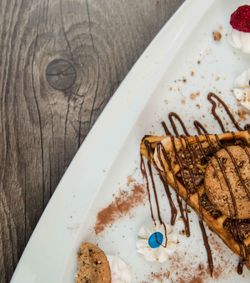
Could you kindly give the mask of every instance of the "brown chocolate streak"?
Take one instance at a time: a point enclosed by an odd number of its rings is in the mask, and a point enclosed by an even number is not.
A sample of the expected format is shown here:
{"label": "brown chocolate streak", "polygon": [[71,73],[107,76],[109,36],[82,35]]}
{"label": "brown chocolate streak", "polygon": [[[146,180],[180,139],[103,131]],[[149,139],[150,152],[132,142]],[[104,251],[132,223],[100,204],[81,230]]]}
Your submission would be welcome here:
{"label": "brown chocolate streak", "polygon": [[[157,213],[158,219],[161,225],[163,225],[164,229],[165,239],[165,244],[162,246],[166,247],[167,245],[167,231],[166,226],[161,217],[160,208],[159,204],[158,197],[154,180],[152,170],[151,162],[148,159],[147,166],[148,164],[148,169],[150,176],[151,181],[154,194],[155,202],[157,210]],[[149,157],[150,155],[150,144],[147,142],[145,142],[145,145],[147,149],[148,153]]]}
{"label": "brown chocolate streak", "polygon": [[[224,179],[228,188],[230,195],[233,206],[234,211],[229,213],[231,214],[231,218],[237,218],[238,212],[236,201],[233,194],[233,190],[228,178],[224,170],[224,167],[217,155],[216,151],[215,151],[213,146],[212,145],[210,138],[208,135],[205,135],[206,137],[210,148],[213,153],[213,155],[215,158],[217,162],[222,173]],[[217,141],[218,143],[218,137],[216,134]]]}
{"label": "brown chocolate streak", "polygon": [[163,120],[161,123],[166,135],[172,135],[167,126],[165,122]]}
{"label": "brown chocolate streak", "polygon": [[[178,136],[179,138],[179,134],[174,118],[179,122],[185,135],[189,136],[189,134],[186,127],[184,123],[178,114],[173,112],[170,112],[168,116],[171,124],[171,126],[177,138]],[[185,203],[185,207],[182,211],[182,218],[184,222],[186,235],[188,238],[190,235],[190,228],[188,210],[188,205],[187,200],[189,199],[190,195],[189,196],[189,192],[187,189],[187,198]],[[185,185],[185,179],[183,173],[182,160],[181,156],[178,153],[173,137],[171,137],[171,140],[177,161],[181,169],[180,171]],[[180,139],[182,147],[184,147],[182,139]],[[180,199],[178,200],[177,198],[178,203],[182,204]]]}
{"label": "brown chocolate streak", "polygon": [[[208,266],[209,266],[210,274],[212,277],[213,271],[213,261],[211,249],[209,244],[208,239],[204,225],[202,219],[202,215],[200,215],[201,219],[199,221],[200,227],[202,232],[203,240],[206,250],[207,254]],[[197,142],[201,153],[202,153],[203,157],[205,157],[204,151],[201,143],[198,136],[195,136]],[[213,153],[213,147],[211,144],[211,142],[207,133],[204,133],[208,142],[210,149]],[[201,211],[200,202],[200,197],[198,192],[199,208],[200,212]],[[216,173],[217,178],[219,178],[216,169],[215,171],[215,175]],[[213,168],[215,169],[214,164],[212,163]]]}
{"label": "brown chocolate streak", "polygon": [[[153,176],[151,163],[148,160],[147,166],[148,164],[148,169],[150,176],[152,186],[154,194],[157,210],[157,212],[158,218],[161,224],[163,223],[161,216],[159,204],[158,198],[156,190],[156,188]],[[149,150],[150,145],[146,142],[145,143],[146,146]]]}
{"label": "brown chocolate streak", "polygon": [[[195,158],[194,156],[195,150],[193,150],[193,148],[188,141],[186,136],[181,137],[185,140],[186,146],[189,153],[191,157],[191,161],[193,168],[197,167],[195,162]],[[193,185],[194,190],[195,188],[195,181],[194,179],[195,177],[191,169],[190,172],[188,173],[190,173]]]}
{"label": "brown chocolate streak", "polygon": [[[238,227],[236,223],[231,225],[235,226],[231,230],[236,237],[239,242],[240,250],[240,254],[241,258],[238,265],[237,272],[241,271],[242,273],[244,263],[245,261],[246,253],[246,249],[245,245],[240,236],[240,233]],[[247,193],[248,191],[248,190],[243,179],[241,175],[236,161],[229,150],[229,149],[224,146],[221,143],[217,135],[215,135],[218,144],[227,152],[233,163],[235,168],[235,172],[236,172],[240,180],[246,191]],[[238,218],[238,212],[236,204],[236,201],[232,191],[232,187],[225,173],[223,166],[222,165],[222,169],[220,166],[221,171],[226,182],[228,187],[231,198],[233,204],[234,210],[235,215],[231,215],[231,218]],[[216,153],[215,156],[216,158]]]}
{"label": "brown chocolate streak", "polygon": [[[235,198],[233,194],[231,185],[228,179],[224,170],[223,163],[222,165],[217,155],[216,150],[214,150],[214,147],[212,143],[208,134],[205,134],[206,139],[208,143],[210,149],[217,162],[222,173],[224,179],[228,187],[230,195],[233,205],[234,211],[232,212],[229,205],[230,217],[233,218],[237,218],[238,212]],[[239,244],[240,250],[240,256],[241,258],[245,258],[245,249],[242,245],[241,240]],[[238,227],[235,222],[233,229],[233,234],[236,235],[237,239],[239,239],[239,232]],[[217,144],[219,141],[218,137],[216,134],[215,136],[217,140]],[[218,179],[218,175],[216,173],[216,175]]]}
{"label": "brown chocolate streak", "polygon": [[238,166],[236,161],[229,149],[225,147],[221,144],[221,145],[230,157],[234,166],[236,172],[245,191],[247,195],[249,200],[250,200],[250,193],[248,189],[244,180],[243,179]]}
{"label": "brown chocolate streak", "polygon": [[203,240],[204,244],[207,254],[207,258],[210,274],[212,277],[214,267],[213,263],[213,259],[210,245],[209,244],[208,238],[206,232],[202,218],[201,220],[200,218],[199,223],[202,233]]}
{"label": "brown chocolate streak", "polygon": [[[189,218],[187,208],[187,201],[189,198],[189,193],[187,190],[187,199],[185,201],[185,208],[183,210],[183,219],[185,226],[185,231],[187,236],[189,237],[190,235]],[[183,174],[183,170],[182,163],[178,154],[174,140],[174,137],[171,136],[171,140],[173,147],[176,158],[179,166],[180,166],[181,170],[180,170],[182,177],[182,178],[185,184],[185,179]],[[174,174],[173,176],[175,176]]]}
{"label": "brown chocolate streak", "polygon": [[[199,192],[197,192],[198,196],[199,215],[199,223],[201,230],[204,244],[207,254],[208,265],[209,267],[211,277],[213,273],[213,260],[210,246],[208,240],[207,234],[204,226],[202,218],[203,216],[201,210],[200,197]],[[195,150],[194,151],[192,145],[190,145],[186,137],[184,137],[187,147],[189,153],[191,157],[191,160],[193,168],[196,166],[194,154]],[[190,170],[190,174],[192,179],[193,187],[194,189],[196,185],[195,186],[194,176],[192,170]]]}
{"label": "brown chocolate streak", "polygon": [[[175,205],[172,199],[171,192],[170,192],[168,184],[165,178],[161,173],[160,171],[159,174],[159,175],[164,187],[170,206],[171,210],[171,222],[170,220],[171,225],[174,225],[176,220],[177,214],[177,210]],[[158,144],[157,147],[157,153],[159,156],[159,148],[160,144]],[[161,164],[162,167],[164,167],[163,163],[160,157],[159,160]],[[167,129],[167,127],[165,123],[163,121],[162,125],[165,125],[164,129],[168,130]]]}
{"label": "brown chocolate streak", "polygon": [[150,209],[151,217],[155,225],[156,225],[156,222],[153,214],[153,210],[152,205],[150,192],[149,187],[148,176],[147,174],[145,165],[144,160],[142,154],[141,156],[141,162],[140,167],[143,177],[146,181],[146,186],[148,197],[149,202],[150,206]]}
{"label": "brown chocolate streak", "polygon": [[[203,238],[204,245],[206,249],[209,269],[212,276],[213,270],[213,260],[210,246],[209,245],[208,239],[204,225],[203,226],[202,215],[200,205],[200,197],[198,194],[199,208],[200,226]],[[173,116],[180,123],[185,134],[189,135],[184,123],[181,119],[178,114],[171,112],[169,115],[170,122],[173,129],[176,135],[179,136],[179,131],[178,133],[177,127],[174,121]],[[184,217],[184,211],[181,210],[182,217],[185,224],[186,235],[190,236],[189,221],[187,209],[187,202],[190,196],[188,189],[187,190],[187,198],[186,203],[185,210],[186,215]],[[182,173],[183,172],[181,158],[177,151],[173,137],[171,137],[172,144],[174,149],[176,158],[181,169],[182,178],[185,185],[185,179]],[[178,184],[172,167],[171,162],[167,156],[167,154],[162,145],[164,158],[167,162],[174,179],[175,185],[178,189]],[[191,157],[192,166],[196,166],[195,164],[193,152],[194,152],[192,146],[190,145],[185,137],[183,137],[186,143],[189,153]],[[205,128],[197,121],[196,124],[199,130],[201,129],[206,132]],[[192,179],[193,187],[195,187],[194,176],[191,170],[190,174]],[[161,123],[167,133],[170,133],[165,123]],[[183,148],[185,148],[182,139],[181,140],[181,144]],[[162,168],[164,163],[161,162]],[[158,152],[158,158],[160,155]],[[186,185],[187,189],[189,187]],[[158,159],[161,160],[161,158]]]}
{"label": "brown chocolate streak", "polygon": [[243,268],[245,264],[245,260],[241,258],[239,261],[237,268],[237,270],[238,274],[242,274],[243,272]]}
{"label": "brown chocolate streak", "polygon": [[[199,221],[200,227],[202,232],[203,240],[206,250],[207,254],[207,258],[210,272],[211,277],[213,273],[213,267],[214,269],[213,263],[213,259],[210,245],[209,244],[208,238],[202,219],[202,213],[201,211],[200,196],[198,191],[199,208],[200,214],[201,219]],[[206,158],[206,156],[202,147],[201,141],[200,141],[199,137],[195,135],[195,138],[197,143],[199,147],[199,149],[203,157]],[[217,178],[219,178],[217,173],[217,169],[216,171],[213,162],[212,164],[213,168]],[[206,129],[204,132],[205,136],[207,134]],[[199,133],[199,131],[197,128],[197,132]]]}
{"label": "brown chocolate streak", "polygon": [[172,127],[176,136],[178,137],[179,135],[176,125],[173,118],[174,118],[179,121],[180,125],[181,125],[184,132],[186,136],[189,136],[189,134],[186,127],[184,123],[180,117],[179,115],[174,112],[170,112],[168,116]]}
{"label": "brown chocolate streak", "polygon": [[194,123],[193,123],[199,135],[208,133],[206,129],[204,127],[199,121],[195,120]]}
{"label": "brown chocolate streak", "polygon": [[[182,200],[180,199],[179,192],[179,187],[177,182],[175,178],[174,179],[174,180],[177,192],[176,190],[175,194],[176,193],[177,202],[180,210],[181,216],[182,219],[184,224],[186,236],[189,237],[190,235],[190,231],[188,215],[186,203],[185,206],[185,210],[183,207]],[[162,147],[164,157],[167,162],[173,176],[174,176],[173,167],[172,169],[171,161],[170,161],[164,148]],[[172,136],[172,135],[165,122],[163,120],[161,123],[164,129],[166,135],[168,135]],[[158,152],[158,157],[160,157],[159,154]],[[158,159],[161,160],[161,158]]]}
{"label": "brown chocolate streak", "polygon": [[168,184],[161,174],[159,174],[159,176],[163,184],[167,197],[168,198],[171,211],[171,219],[170,221],[171,225],[174,225],[176,220],[177,214],[177,210],[172,198],[171,192],[170,192]]}
{"label": "brown chocolate streak", "polygon": [[237,130],[241,131],[243,130],[237,122],[227,106],[223,100],[219,98],[216,94],[212,93],[209,93],[207,97],[207,98],[212,105],[212,113],[215,118],[219,124],[223,132],[226,132],[225,128],[222,121],[216,112],[217,105],[213,98],[219,102],[221,104],[228,115],[230,119],[234,125]]}

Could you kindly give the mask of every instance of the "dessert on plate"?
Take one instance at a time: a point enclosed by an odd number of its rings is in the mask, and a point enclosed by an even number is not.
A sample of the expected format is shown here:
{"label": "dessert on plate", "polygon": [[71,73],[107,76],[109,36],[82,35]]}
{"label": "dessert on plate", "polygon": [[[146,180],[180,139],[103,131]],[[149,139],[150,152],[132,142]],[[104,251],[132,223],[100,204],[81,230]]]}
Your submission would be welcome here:
{"label": "dessert on plate", "polygon": [[[216,234],[217,234],[232,251],[240,257],[237,270],[240,275],[245,264],[250,270],[250,126],[240,127],[227,106],[217,95],[210,93],[207,98],[212,105],[212,114],[220,127],[223,134],[209,134],[203,125],[198,121],[194,121],[194,125],[197,131],[198,135],[190,135],[184,123],[178,115],[172,111],[169,115],[169,120],[174,133],[171,133],[164,122],[162,124],[166,134],[161,136],[148,135],[143,138],[140,145],[141,163],[142,176],[145,178],[152,221],[152,225],[143,225],[139,231],[136,243],[137,252],[150,262],[166,263],[175,252],[175,248],[178,241],[174,234],[171,227],[164,222],[161,216],[161,211],[157,189],[154,180],[153,167],[155,168],[164,186],[171,210],[171,225],[175,224],[177,213],[176,205],[171,196],[169,185],[173,188],[176,194],[177,204],[184,224],[186,236],[190,236],[189,206],[197,213],[204,244],[207,254],[208,268],[212,276],[214,270],[213,255],[204,223]],[[105,255],[103,251],[93,244],[86,243],[81,246],[78,258],[78,271],[76,277],[76,282],[131,283],[132,277],[129,268],[120,258]],[[245,53],[250,53],[250,5],[242,5],[231,15],[230,24],[232,28],[230,39],[231,45]],[[250,70],[246,70],[236,79],[233,91],[236,98],[243,107],[250,110]],[[236,132],[228,132],[224,123],[216,111],[219,106],[224,109],[235,128]],[[220,32],[213,32],[214,40],[218,41],[222,38]],[[182,134],[177,130],[181,128]],[[157,213],[153,211],[155,206]]]}
{"label": "dessert on plate", "polygon": [[[175,137],[170,135],[160,136],[145,136],[142,140],[140,150],[141,154],[156,168],[162,179],[165,183],[173,187],[179,197],[186,201],[186,203],[194,209],[198,215],[201,224],[203,220],[207,223],[208,227],[218,235],[231,250],[240,256],[240,261],[237,272],[241,273],[244,263],[250,269],[250,133],[247,131],[239,131],[232,133],[224,133],[219,135],[206,133],[194,136],[179,136]],[[205,232],[204,226],[200,225],[204,241],[208,254],[208,261],[211,273],[213,269],[212,255]]]}

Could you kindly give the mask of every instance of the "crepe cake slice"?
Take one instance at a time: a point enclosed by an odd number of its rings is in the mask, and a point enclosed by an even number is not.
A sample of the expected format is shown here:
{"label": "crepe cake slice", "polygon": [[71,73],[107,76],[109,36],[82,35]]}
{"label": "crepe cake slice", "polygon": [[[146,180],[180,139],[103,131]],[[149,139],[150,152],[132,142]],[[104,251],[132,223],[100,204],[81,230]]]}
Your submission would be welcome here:
{"label": "crepe cake slice", "polygon": [[142,140],[140,147],[141,155],[147,158],[155,167],[166,182],[175,189],[178,195],[188,203],[206,223],[210,229],[218,235],[231,250],[240,256],[240,263],[237,270],[241,274],[240,270],[245,263],[250,270],[250,135],[248,131],[241,131],[233,133],[225,133],[218,135],[180,136],[181,137],[165,136],[145,136]]}

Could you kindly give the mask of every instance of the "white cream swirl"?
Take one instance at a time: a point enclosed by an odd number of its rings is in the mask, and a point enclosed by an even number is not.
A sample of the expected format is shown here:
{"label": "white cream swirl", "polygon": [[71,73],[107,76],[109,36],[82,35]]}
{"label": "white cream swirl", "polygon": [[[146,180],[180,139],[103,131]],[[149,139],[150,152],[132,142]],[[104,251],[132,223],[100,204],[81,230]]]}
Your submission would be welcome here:
{"label": "white cream swirl", "polygon": [[132,279],[131,273],[129,268],[128,266],[121,258],[117,256],[107,255],[108,260],[109,262],[111,273],[112,283],[131,283]]}
{"label": "white cream swirl", "polygon": [[250,111],[250,69],[248,69],[238,76],[235,81],[235,86],[233,90],[234,94],[236,98],[242,106],[243,106]]}
{"label": "white cream swirl", "polygon": [[[177,237],[173,234],[171,226],[166,225],[167,235],[167,245],[165,246],[166,239],[165,236],[165,231],[164,226],[157,222],[156,225],[145,225],[140,228],[138,235],[138,239],[136,243],[137,252],[143,255],[146,260],[150,262],[157,262],[162,263],[168,260],[169,256],[170,256],[175,252],[177,241]],[[159,235],[162,235],[160,239],[159,245],[153,246],[149,243],[155,233],[159,233]],[[157,240],[156,243],[157,245]]]}
{"label": "white cream swirl", "polygon": [[243,52],[249,54],[250,52],[250,33],[246,32],[242,32],[232,28],[231,35],[230,33],[229,41],[234,48],[239,49]]}

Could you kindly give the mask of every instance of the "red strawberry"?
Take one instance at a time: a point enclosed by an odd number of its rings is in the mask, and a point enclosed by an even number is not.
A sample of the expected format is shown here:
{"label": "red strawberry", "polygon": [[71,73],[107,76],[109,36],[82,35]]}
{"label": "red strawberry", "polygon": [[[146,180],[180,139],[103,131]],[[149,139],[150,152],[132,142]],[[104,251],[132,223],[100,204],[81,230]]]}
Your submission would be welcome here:
{"label": "red strawberry", "polygon": [[230,19],[230,23],[233,28],[238,30],[239,31],[243,32],[250,33],[250,5],[245,5],[238,7],[236,11],[233,12]]}

